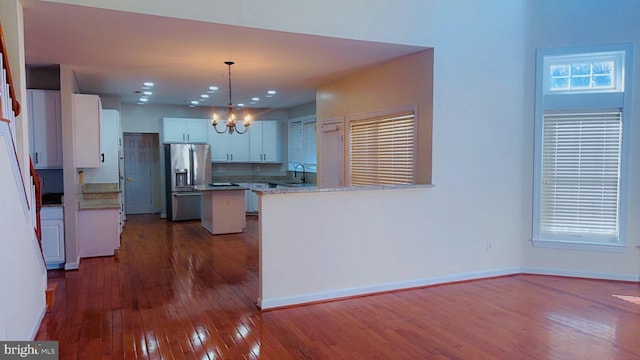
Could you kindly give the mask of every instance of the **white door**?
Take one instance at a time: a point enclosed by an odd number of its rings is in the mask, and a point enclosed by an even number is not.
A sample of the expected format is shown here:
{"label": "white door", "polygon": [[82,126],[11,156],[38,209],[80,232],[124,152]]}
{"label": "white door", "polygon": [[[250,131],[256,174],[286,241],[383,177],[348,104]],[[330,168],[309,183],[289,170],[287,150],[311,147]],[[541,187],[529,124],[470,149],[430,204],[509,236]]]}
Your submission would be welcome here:
{"label": "white door", "polygon": [[125,180],[125,208],[126,214],[144,214],[153,212],[152,197],[153,190],[152,185],[153,155],[152,152],[152,136],[149,134],[124,134],[124,158]]}

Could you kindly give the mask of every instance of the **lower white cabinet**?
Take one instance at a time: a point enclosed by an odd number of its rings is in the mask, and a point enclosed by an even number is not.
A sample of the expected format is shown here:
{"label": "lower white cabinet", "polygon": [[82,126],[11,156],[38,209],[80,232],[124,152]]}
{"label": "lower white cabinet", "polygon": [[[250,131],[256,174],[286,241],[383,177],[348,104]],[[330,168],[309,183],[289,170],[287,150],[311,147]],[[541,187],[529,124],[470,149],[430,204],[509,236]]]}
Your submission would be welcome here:
{"label": "lower white cabinet", "polygon": [[250,189],[245,191],[246,196],[245,197],[245,205],[247,213],[257,213],[259,209],[259,195],[252,191],[254,189],[261,189],[269,187],[267,183],[242,183],[238,185],[241,185]]}
{"label": "lower white cabinet", "polygon": [[63,206],[54,206],[50,207],[43,207],[40,212],[41,218],[42,244],[42,249],[45,262],[48,269],[51,269],[64,267],[65,259],[64,223],[63,210]]}
{"label": "lower white cabinet", "polygon": [[119,248],[120,240],[120,210],[117,206],[116,208],[92,209],[86,209],[78,211],[79,237],[79,248],[80,258],[103,256],[111,256],[115,254],[115,250]]}

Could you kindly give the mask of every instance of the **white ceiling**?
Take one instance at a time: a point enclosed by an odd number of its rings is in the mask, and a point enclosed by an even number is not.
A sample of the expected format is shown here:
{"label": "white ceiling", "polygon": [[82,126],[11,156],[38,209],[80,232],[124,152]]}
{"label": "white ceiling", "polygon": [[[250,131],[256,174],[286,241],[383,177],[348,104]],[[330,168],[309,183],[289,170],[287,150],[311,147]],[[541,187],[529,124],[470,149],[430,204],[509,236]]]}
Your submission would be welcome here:
{"label": "white ceiling", "polygon": [[[156,83],[149,104],[188,104],[192,100],[196,100],[213,84],[220,88],[203,106],[225,106],[228,102],[228,82],[226,60],[235,61],[232,70],[233,104],[244,103],[249,107],[272,108],[286,108],[315,100],[315,89],[320,85],[361,69],[425,49],[422,47],[349,40],[264,30],[86,7],[32,0],[24,2],[25,48],[26,66],[43,66],[57,64],[72,65],[79,86],[83,93],[101,94],[120,97],[123,103],[136,103],[140,97],[136,93],[146,80]],[[277,95],[271,99],[263,98],[269,89],[277,90]],[[262,99],[256,104],[250,106],[250,98],[256,96]]]}

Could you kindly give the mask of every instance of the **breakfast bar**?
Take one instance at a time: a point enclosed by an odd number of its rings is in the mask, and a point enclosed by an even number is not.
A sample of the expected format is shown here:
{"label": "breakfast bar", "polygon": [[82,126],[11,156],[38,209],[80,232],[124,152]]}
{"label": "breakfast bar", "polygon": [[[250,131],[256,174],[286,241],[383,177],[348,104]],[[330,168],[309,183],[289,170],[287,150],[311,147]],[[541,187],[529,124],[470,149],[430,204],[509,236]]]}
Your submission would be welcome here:
{"label": "breakfast bar", "polygon": [[245,191],[249,188],[230,183],[214,183],[206,185],[196,185],[194,189],[202,193],[201,212],[201,226],[214,235],[219,234],[242,233],[246,224],[245,211]]}

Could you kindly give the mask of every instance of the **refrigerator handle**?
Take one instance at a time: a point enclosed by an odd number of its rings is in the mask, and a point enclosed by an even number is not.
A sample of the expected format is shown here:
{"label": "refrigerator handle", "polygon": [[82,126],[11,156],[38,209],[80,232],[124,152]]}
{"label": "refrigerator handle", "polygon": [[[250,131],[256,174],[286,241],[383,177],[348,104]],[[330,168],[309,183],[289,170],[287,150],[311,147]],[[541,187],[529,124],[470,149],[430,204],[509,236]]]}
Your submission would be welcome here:
{"label": "refrigerator handle", "polygon": [[189,148],[189,186],[194,186],[195,182],[194,175],[195,177],[194,164],[194,152],[193,148]]}

